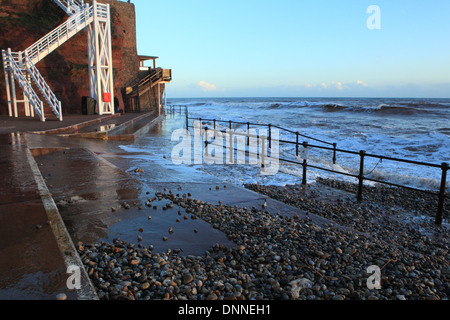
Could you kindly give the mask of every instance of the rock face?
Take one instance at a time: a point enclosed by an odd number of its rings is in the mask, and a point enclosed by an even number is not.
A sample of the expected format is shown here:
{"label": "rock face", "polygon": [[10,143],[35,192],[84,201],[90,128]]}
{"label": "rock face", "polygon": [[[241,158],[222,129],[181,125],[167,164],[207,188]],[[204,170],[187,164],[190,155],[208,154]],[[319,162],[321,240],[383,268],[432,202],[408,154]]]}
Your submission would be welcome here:
{"label": "rock face", "polygon": [[[37,67],[62,104],[63,113],[81,113],[81,96],[89,96],[87,44],[87,32],[81,31],[67,42],[37,64]],[[51,0],[0,0],[0,49],[10,48],[14,51],[22,51],[49,32],[58,26],[67,19],[67,14]],[[124,84],[137,74],[139,67],[139,62],[137,54],[135,8],[134,4],[113,0],[99,0],[99,2],[111,4],[113,64],[115,79],[115,96],[119,101],[119,107],[123,109],[123,102],[121,90]],[[8,111],[4,76],[0,76],[0,115],[7,115]],[[22,99],[21,89],[17,89],[18,99]]]}

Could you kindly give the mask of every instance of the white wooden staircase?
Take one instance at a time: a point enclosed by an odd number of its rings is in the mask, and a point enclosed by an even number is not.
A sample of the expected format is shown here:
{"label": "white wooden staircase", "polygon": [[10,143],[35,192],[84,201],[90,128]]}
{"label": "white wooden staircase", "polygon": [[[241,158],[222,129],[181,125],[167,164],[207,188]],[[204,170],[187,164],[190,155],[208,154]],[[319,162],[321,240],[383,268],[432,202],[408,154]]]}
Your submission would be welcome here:
{"label": "white wooden staircase", "polygon": [[[94,1],[92,6],[81,0],[52,0],[57,4],[69,15],[69,19],[23,51],[17,52],[11,52],[12,49],[2,50],[3,67],[5,75],[9,113],[10,116],[18,117],[17,102],[23,102],[25,107],[25,115],[33,117],[36,114],[42,122],[46,120],[46,115],[44,111],[44,100],[56,117],[62,122],[62,114],[61,103],[55,95],[38,70],[35,65],[79,32],[87,27],[91,27],[89,34],[94,35],[91,25],[96,18],[103,19],[102,22],[110,24],[109,9],[109,5],[105,4],[101,4]],[[94,77],[90,76],[90,82],[96,81],[95,73],[94,69],[97,55],[93,54],[93,58],[90,57],[90,71],[92,68]],[[16,96],[15,83],[17,83],[22,90],[24,95],[24,100],[17,100]],[[99,88],[92,89],[95,85],[91,84],[91,96],[93,92],[105,92],[105,89]],[[112,93],[112,83],[106,90]],[[113,113],[114,107],[109,105],[109,110]],[[39,90],[40,95],[34,90],[33,85]],[[112,68],[112,64],[110,60],[108,67]],[[92,43],[93,40],[89,39],[87,43]],[[110,38],[110,32],[105,36]],[[98,93],[94,98],[99,98]],[[105,112],[98,112],[101,114]]]}

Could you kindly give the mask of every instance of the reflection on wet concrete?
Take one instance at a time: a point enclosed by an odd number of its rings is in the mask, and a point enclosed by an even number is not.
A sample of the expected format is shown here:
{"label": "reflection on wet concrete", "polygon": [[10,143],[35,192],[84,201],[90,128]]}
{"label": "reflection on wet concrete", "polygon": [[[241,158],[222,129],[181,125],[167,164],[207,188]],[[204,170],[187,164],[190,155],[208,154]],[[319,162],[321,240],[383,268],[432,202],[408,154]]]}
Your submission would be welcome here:
{"label": "reflection on wet concrete", "polygon": [[126,173],[111,166],[107,163],[98,159],[96,155],[85,149],[71,149],[55,152],[35,157],[36,161],[64,221],[74,242],[92,242],[107,236],[107,227],[121,219],[109,213],[112,207],[117,207],[124,201],[137,202],[140,189],[140,185],[131,181]]}
{"label": "reflection on wet concrete", "polygon": [[25,154],[26,142],[23,136],[15,134],[11,135],[0,135],[0,169],[2,173],[2,182],[0,186],[0,299],[55,299],[55,293],[65,292],[69,299],[76,297],[75,293],[68,290],[66,286],[67,277],[65,264],[61,256],[51,227],[48,223],[48,217],[44,208],[30,167]]}
{"label": "reflection on wet concrete", "polygon": [[[163,200],[154,202],[151,206],[144,205],[155,193],[163,190],[163,186],[158,185],[156,189],[150,185],[144,184],[127,173],[101,159],[89,150],[77,148],[73,148],[66,150],[59,150],[49,153],[34,150],[36,161],[70,234],[74,242],[93,243],[100,241],[111,241],[116,238],[132,243],[138,243],[138,235],[142,239],[140,243],[146,246],[153,245],[154,249],[161,252],[171,248],[181,249],[183,254],[202,254],[215,243],[232,245],[225,235],[202,220],[184,219],[186,213],[183,208],[174,208],[163,210],[167,202]],[[169,234],[168,229],[172,228],[173,232]]]}

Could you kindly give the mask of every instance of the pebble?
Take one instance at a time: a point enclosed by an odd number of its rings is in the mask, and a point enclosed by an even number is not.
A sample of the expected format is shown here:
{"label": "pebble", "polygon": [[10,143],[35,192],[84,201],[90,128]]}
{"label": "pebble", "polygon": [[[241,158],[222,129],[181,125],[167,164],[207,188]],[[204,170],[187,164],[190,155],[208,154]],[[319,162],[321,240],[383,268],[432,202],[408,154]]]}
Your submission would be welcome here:
{"label": "pebble", "polygon": [[207,296],[206,300],[217,300],[218,298],[216,294],[215,293],[211,293]]}
{"label": "pebble", "polygon": [[59,293],[61,294],[56,295],[56,299],[62,301],[67,300],[67,295],[63,293]]}
{"label": "pebble", "polygon": [[[417,227],[385,218],[382,204],[370,201],[370,197],[382,200],[387,199],[385,195],[368,190],[365,202],[360,204],[342,199],[336,202],[318,201],[318,194],[304,195],[300,186],[273,187],[252,185],[253,190],[308,211],[310,216],[285,217],[254,208],[242,208],[213,204],[168,193],[158,193],[158,198],[170,200],[175,207],[182,204],[187,213],[205,221],[226,234],[236,245],[230,249],[221,244],[215,244],[203,255],[196,256],[186,255],[178,248],[164,252],[155,252],[152,246],[138,246],[116,239],[113,244],[104,242],[89,244],[77,244],[77,249],[84,264],[89,267],[91,279],[101,299],[115,299],[129,297],[128,292],[136,292],[130,298],[145,300],[152,299],[194,300],[257,299],[359,300],[448,299],[450,294],[450,269],[441,267],[449,260],[448,232],[444,229],[438,229],[440,237],[432,238],[420,232]],[[382,270],[381,290],[369,290],[366,285],[369,275],[367,268],[376,263]],[[340,229],[331,224],[316,224],[313,219],[315,214],[335,221],[346,228]],[[396,201],[410,201],[403,196],[395,196]],[[431,226],[421,226],[432,230]]]}

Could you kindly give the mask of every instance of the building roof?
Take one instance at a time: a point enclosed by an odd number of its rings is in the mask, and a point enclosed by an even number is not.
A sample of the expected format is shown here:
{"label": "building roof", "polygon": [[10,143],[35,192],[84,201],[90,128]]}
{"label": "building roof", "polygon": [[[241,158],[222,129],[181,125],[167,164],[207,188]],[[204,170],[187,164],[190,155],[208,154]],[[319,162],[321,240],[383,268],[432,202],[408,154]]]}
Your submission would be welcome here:
{"label": "building roof", "polygon": [[139,60],[143,61],[150,60],[155,60],[159,58],[160,57],[154,56],[138,55]]}

